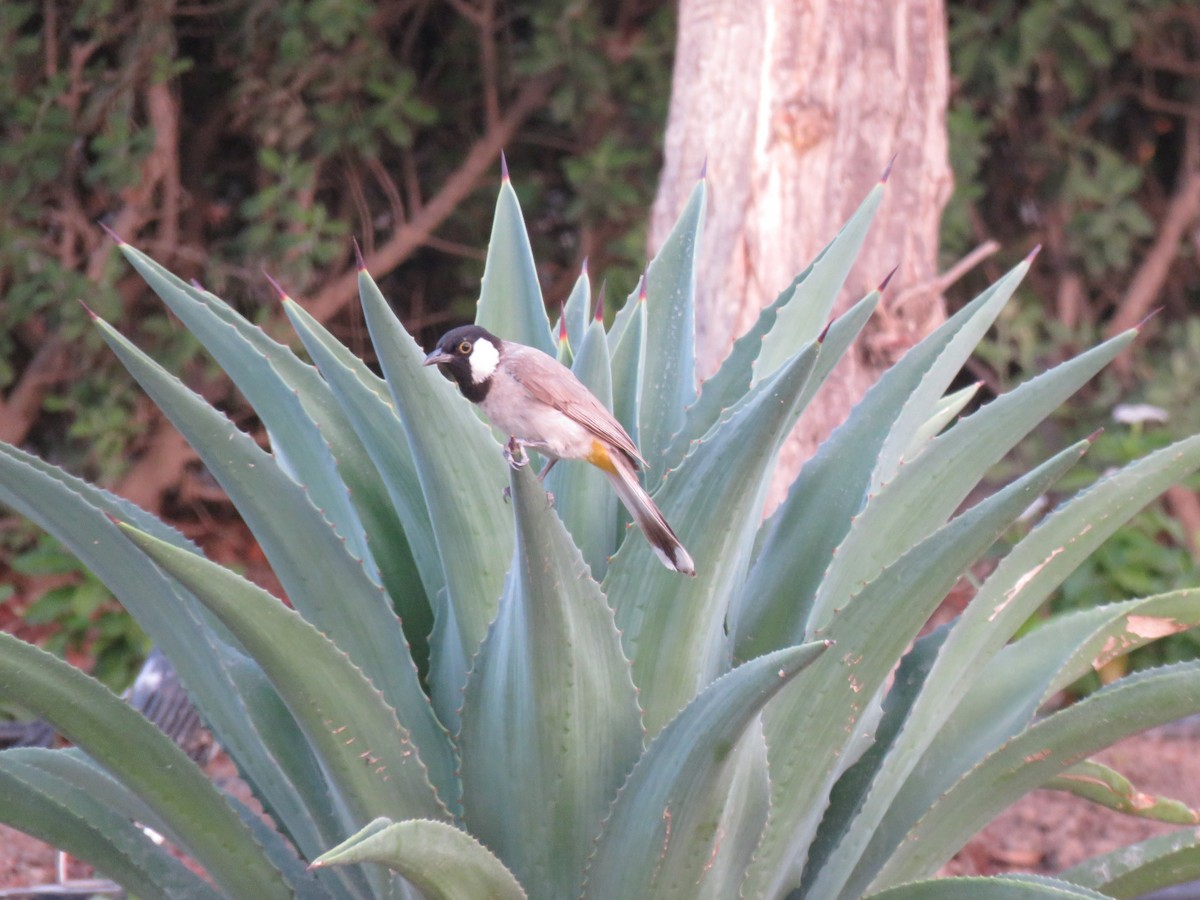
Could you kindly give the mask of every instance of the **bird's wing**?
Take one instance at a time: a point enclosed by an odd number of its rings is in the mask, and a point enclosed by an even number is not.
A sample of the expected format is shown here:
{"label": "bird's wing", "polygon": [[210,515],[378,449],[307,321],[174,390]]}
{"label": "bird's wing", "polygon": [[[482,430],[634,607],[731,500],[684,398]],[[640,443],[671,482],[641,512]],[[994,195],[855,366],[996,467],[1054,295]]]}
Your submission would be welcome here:
{"label": "bird's wing", "polygon": [[619,449],[634,462],[644,465],[644,461],[631,437],[604,404],[567,368],[552,357],[537,349],[508,343],[505,348],[508,355],[519,358],[522,376],[517,379],[533,397],[554,407],[598,437]]}

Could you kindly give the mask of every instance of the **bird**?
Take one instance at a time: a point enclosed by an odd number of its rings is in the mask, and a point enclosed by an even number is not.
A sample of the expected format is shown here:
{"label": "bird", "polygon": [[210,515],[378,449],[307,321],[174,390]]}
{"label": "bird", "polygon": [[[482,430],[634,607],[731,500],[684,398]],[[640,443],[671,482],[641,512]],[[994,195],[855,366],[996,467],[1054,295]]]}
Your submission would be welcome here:
{"label": "bird", "polygon": [[566,367],[540,349],[501,339],[479,325],[465,325],[446,332],[424,359],[424,366],[435,365],[454,380],[465,398],[480,406],[491,423],[511,438],[504,453],[512,466],[524,465],[523,448],[533,449],[549,459],[539,476],[540,481],[559,460],[583,460],[604,472],[658,559],[670,570],[694,577],[695,563],[641,483],[637,473],[646,464],[635,443],[608,408]]}

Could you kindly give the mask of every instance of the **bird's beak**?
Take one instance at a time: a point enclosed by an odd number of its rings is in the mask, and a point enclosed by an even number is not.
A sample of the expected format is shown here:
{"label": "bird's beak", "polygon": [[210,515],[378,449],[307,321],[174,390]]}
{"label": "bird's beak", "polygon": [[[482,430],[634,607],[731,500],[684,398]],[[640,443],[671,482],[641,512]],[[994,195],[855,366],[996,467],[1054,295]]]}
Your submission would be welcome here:
{"label": "bird's beak", "polygon": [[423,362],[424,366],[443,364],[452,362],[454,358],[451,354],[439,349],[435,349],[426,356]]}

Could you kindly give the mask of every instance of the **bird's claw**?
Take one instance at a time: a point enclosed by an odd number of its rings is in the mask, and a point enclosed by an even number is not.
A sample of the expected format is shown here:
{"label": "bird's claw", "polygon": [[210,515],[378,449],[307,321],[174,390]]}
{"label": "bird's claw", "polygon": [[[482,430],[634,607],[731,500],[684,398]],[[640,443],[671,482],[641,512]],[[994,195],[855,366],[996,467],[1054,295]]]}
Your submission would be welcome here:
{"label": "bird's claw", "polygon": [[523,444],[514,437],[510,437],[509,441],[504,448],[504,456],[511,468],[516,469],[523,468],[529,464],[529,459],[524,450]]}

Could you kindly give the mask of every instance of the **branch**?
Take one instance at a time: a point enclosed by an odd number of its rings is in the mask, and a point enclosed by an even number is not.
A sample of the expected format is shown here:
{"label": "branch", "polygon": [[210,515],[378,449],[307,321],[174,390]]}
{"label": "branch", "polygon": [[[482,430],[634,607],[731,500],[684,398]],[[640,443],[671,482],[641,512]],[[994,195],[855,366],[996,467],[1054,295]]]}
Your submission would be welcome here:
{"label": "branch", "polygon": [[47,337],[40,345],[6,400],[0,397],[0,440],[17,445],[23,443],[39,414],[44,394],[49,387],[71,376],[63,367],[66,344],[60,333]]}
{"label": "branch", "polygon": [[1000,250],[1000,244],[994,240],[988,239],[968,253],[944,272],[922,283],[908,287],[899,293],[888,305],[889,312],[894,315],[914,298],[931,294],[942,294],[969,271]]}
{"label": "branch", "polygon": [[1158,234],[1130,283],[1116,313],[1107,329],[1109,336],[1114,335],[1133,327],[1144,318],[1154,304],[1165,281],[1187,230],[1200,214],[1200,120],[1188,119],[1185,126],[1185,146],[1176,190],[1169,202]]}
{"label": "branch", "polygon": [[[435,195],[392,233],[391,237],[365,259],[366,267],[378,276],[389,273],[412,254],[477,186],[505,145],[511,141],[519,128],[545,102],[558,77],[555,73],[547,73],[525,82],[511,105],[497,124],[476,141],[459,167],[449,176]],[[305,307],[318,321],[328,322],[357,294],[357,266],[352,266],[331,280]]]}

